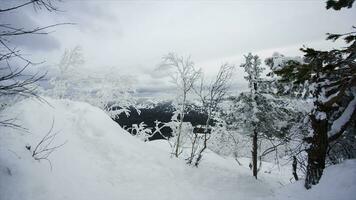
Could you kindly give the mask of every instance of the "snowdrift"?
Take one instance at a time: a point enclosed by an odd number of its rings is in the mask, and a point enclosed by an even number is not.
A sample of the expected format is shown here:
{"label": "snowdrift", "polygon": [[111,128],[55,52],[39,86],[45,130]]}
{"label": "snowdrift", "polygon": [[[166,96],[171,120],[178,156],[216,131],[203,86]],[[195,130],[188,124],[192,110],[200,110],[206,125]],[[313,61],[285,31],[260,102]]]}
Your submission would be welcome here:
{"label": "snowdrift", "polygon": [[[348,161],[341,165],[328,168],[320,184],[308,191],[304,190],[301,182],[282,188],[291,176],[289,169],[281,172],[259,173],[259,179],[255,180],[251,175],[248,165],[249,159],[240,159],[244,166],[238,166],[232,158],[224,158],[208,150],[199,168],[187,166],[182,159],[169,158],[166,141],[158,141],[145,143],[132,136],[124,130],[103,111],[86,103],[63,100],[55,100],[46,98],[47,103],[42,103],[29,99],[20,102],[2,112],[1,116],[16,118],[18,123],[28,131],[0,127],[0,200],[96,200],[100,199],[109,200],[184,200],[200,200],[265,199],[269,196],[273,199],[301,199],[305,200],[318,199],[334,199],[343,200],[352,199],[352,192],[356,190],[356,161]],[[31,152],[51,128],[53,122],[52,133],[58,133],[49,147],[65,144],[56,150],[48,157],[49,161],[45,160],[38,161],[33,158]],[[263,166],[273,168],[272,164],[264,163]],[[29,151],[26,147],[32,147]]]}
{"label": "snowdrift", "polygon": [[[27,99],[3,111],[4,116],[16,118],[18,123],[29,131],[25,132],[2,127],[0,137],[0,200],[50,200],[71,199],[76,200],[121,199],[125,200],[156,199],[178,199],[206,200],[213,199],[254,199],[272,194],[272,190],[279,186],[276,179],[269,177],[270,182],[254,179],[247,168],[237,168],[233,161],[226,160],[214,154],[207,158],[208,162],[203,162],[199,169],[185,165],[184,160],[170,158],[166,151],[163,151],[152,144],[144,143],[130,135],[101,110],[86,103],[76,102],[65,100],[55,100],[46,98],[47,103],[41,103],[35,100]],[[48,157],[52,166],[52,171],[48,160],[36,161],[26,147],[31,145],[31,152],[51,128],[52,121],[54,121],[53,133],[58,132],[50,147],[66,143]]]}
{"label": "snowdrift", "polygon": [[278,193],[269,199],[274,200],[313,200],[317,199],[328,200],[351,200],[355,199],[356,183],[356,160],[347,160],[343,162],[343,163],[326,168],[323,176],[320,181],[320,183],[314,186],[309,190],[305,190],[303,181],[298,181],[297,183],[289,185],[277,192]]}

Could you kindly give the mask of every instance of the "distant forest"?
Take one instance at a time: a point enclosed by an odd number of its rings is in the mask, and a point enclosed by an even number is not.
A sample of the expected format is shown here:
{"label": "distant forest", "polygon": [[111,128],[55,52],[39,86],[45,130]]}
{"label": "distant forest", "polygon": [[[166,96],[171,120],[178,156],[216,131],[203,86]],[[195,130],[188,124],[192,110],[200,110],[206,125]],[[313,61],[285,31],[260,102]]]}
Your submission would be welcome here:
{"label": "distant forest", "polygon": [[[157,120],[164,123],[170,122],[172,117],[175,110],[174,106],[171,101],[166,102],[161,102],[156,104],[156,105],[145,108],[140,108],[140,115],[135,108],[131,107],[130,109],[130,116],[126,116],[125,113],[121,113],[119,116],[114,119],[121,127],[132,127],[133,124],[139,124],[144,121],[148,128],[152,128],[153,133],[155,125],[154,121]],[[207,115],[200,111],[198,106],[191,104],[188,106],[189,110],[188,113],[184,117],[184,122],[190,122],[193,127],[200,125],[206,125]],[[172,131],[169,127],[165,127],[160,131],[167,137],[172,136]],[[165,139],[159,134],[154,134],[148,139],[150,140]]]}

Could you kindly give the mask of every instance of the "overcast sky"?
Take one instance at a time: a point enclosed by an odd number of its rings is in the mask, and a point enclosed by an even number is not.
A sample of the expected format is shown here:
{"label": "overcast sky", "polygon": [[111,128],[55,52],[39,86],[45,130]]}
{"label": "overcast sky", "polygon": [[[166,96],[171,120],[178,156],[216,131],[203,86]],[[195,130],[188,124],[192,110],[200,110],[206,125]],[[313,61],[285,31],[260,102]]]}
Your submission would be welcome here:
{"label": "overcast sky", "polygon": [[[184,56],[191,55],[197,67],[201,67],[208,74],[213,75],[222,63],[227,62],[238,65],[242,62],[243,54],[250,52],[258,54],[263,59],[276,51],[289,56],[300,55],[299,48],[303,45],[324,49],[329,48],[334,44],[325,41],[325,33],[330,32],[340,33],[350,31],[356,21],[356,8],[346,9],[341,11],[325,10],[325,1],[311,0],[276,0],[244,1],[240,0],[220,1],[216,0],[194,1],[183,0],[169,1],[158,0],[154,1],[90,0],[65,0],[56,4],[62,12],[53,12],[49,13],[44,10],[35,12],[31,7],[14,12],[0,20],[22,25],[26,27],[49,25],[54,23],[69,22],[77,23],[73,26],[57,26],[49,36],[36,36],[29,38],[17,38],[13,42],[25,48],[26,52],[36,60],[46,60],[46,65],[52,65],[58,62],[65,48],[72,48],[78,45],[82,46],[86,63],[83,67],[98,70],[113,68],[121,75],[135,76],[138,90],[146,94],[163,92],[171,87],[167,79],[157,75],[155,69],[163,56],[171,51]],[[243,78],[243,72],[240,68],[234,75],[235,88],[239,89],[247,87]]]}

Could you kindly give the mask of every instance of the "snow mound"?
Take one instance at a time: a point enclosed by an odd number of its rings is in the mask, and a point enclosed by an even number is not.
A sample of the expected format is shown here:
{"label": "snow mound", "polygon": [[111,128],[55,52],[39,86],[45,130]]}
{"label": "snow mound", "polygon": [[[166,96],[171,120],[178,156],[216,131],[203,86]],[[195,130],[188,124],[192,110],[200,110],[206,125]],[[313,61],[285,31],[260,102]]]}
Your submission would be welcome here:
{"label": "snow mound", "polygon": [[[251,175],[247,167],[238,167],[235,163],[213,154],[205,157],[209,162],[203,161],[200,168],[188,167],[183,160],[170,158],[166,151],[162,151],[162,147],[155,147],[155,144],[147,144],[131,136],[101,110],[86,103],[63,100],[56,100],[46,98],[48,104],[29,99],[20,102],[2,112],[3,116],[16,118],[18,123],[23,127],[27,128],[28,132],[1,127],[0,142],[0,200],[54,200],[71,199],[76,200],[121,199],[128,200],[153,199],[158,200],[173,199],[205,199],[257,199],[272,194],[272,190],[280,186],[276,179],[269,177],[270,182],[264,181],[264,177],[256,181]],[[47,157],[51,161],[44,160],[38,161],[33,158],[31,152],[51,128],[52,122],[54,122],[52,133],[58,132],[54,140],[48,147],[51,147],[66,143]],[[30,152],[25,146],[31,146]],[[53,167],[51,171],[50,162]]]}
{"label": "snow mound", "polygon": [[[93,107],[88,104],[62,100],[64,101],[47,99],[49,105],[30,100],[24,101],[5,111],[16,117],[23,127],[28,128],[28,133],[17,132],[9,129],[1,131],[0,140],[0,168],[2,172],[6,172],[8,176],[1,174],[0,187],[2,199],[114,199],[114,194],[119,194],[127,199],[139,197],[143,185],[129,184],[141,181],[146,185],[154,184],[157,178],[163,179],[170,178],[168,172],[166,177],[157,177],[151,170],[155,170],[153,165],[164,166],[160,159],[156,159],[158,152],[153,152],[127,133],[99,108]],[[32,151],[51,127],[52,121],[54,121],[53,133],[58,132],[57,136],[50,147],[66,143],[48,157],[53,167],[52,171],[49,164],[46,160],[36,161],[31,156],[31,152],[24,147],[30,145]],[[152,166],[144,167],[140,163],[150,163]],[[120,194],[129,190],[136,193]],[[164,170],[163,166],[160,170]]]}
{"label": "snow mound", "polygon": [[355,198],[356,184],[356,160],[347,160],[342,163],[338,165],[331,166],[326,169],[320,181],[320,183],[314,186],[310,190],[306,190],[303,185],[304,183],[303,181],[299,181],[293,184],[291,184],[280,190],[271,200],[310,200],[320,199],[327,200],[351,200]]}

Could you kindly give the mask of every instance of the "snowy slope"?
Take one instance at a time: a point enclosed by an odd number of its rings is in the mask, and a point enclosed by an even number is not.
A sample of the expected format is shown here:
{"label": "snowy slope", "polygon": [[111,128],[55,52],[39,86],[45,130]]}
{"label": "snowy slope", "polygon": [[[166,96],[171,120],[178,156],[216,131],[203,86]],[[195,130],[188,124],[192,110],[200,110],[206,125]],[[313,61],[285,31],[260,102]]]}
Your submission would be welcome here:
{"label": "snowy slope", "polygon": [[314,186],[309,190],[305,190],[303,185],[304,181],[298,181],[297,183],[291,184],[287,186],[279,191],[269,199],[274,200],[312,200],[316,199],[329,200],[352,200],[356,199],[355,193],[356,189],[356,160],[347,160],[342,163],[338,165],[331,166],[326,169],[322,178],[321,179],[319,184]]}
{"label": "snowy slope", "polygon": [[[78,200],[119,199],[128,200],[153,199],[157,200],[176,199],[208,200],[212,199],[255,199],[264,197],[273,193],[272,191],[280,187],[280,178],[269,174],[263,175],[258,181],[253,178],[250,171],[245,167],[238,167],[233,160],[225,159],[210,152],[198,169],[186,165],[183,160],[169,158],[168,153],[156,145],[142,142],[131,136],[105,114],[102,110],[85,103],[62,100],[55,100],[47,98],[49,105],[29,99],[16,104],[2,113],[17,118],[19,123],[28,129],[28,133],[6,128],[1,128],[0,141],[0,200],[49,200],[69,199]],[[52,123],[54,119],[53,132],[60,131],[52,145],[66,144],[58,149],[49,156],[53,170],[45,159],[39,162],[33,159],[25,146],[30,145],[32,150],[48,131]]]}
{"label": "snowy slope", "polygon": [[[285,186],[291,176],[290,171],[285,169],[280,172],[262,173],[276,167],[268,163],[263,164],[264,169],[259,174],[259,180],[254,180],[248,167],[249,159],[239,159],[243,166],[238,166],[232,158],[224,158],[210,151],[205,155],[199,168],[187,166],[182,159],[169,158],[167,142],[163,141],[157,141],[145,143],[131,136],[101,110],[86,103],[76,102],[65,100],[55,100],[47,98],[48,104],[29,99],[25,100],[2,112],[1,116],[9,116],[18,119],[18,123],[27,128],[28,132],[0,127],[0,200],[96,200],[100,199],[111,200],[117,199],[130,200],[151,200],[182,199],[186,200],[265,199],[281,200],[288,199],[295,200],[299,199],[308,200],[316,199],[333,200],[351,200],[356,189],[356,160],[350,160],[340,165],[327,168],[320,184],[307,191],[303,187],[303,181]],[[26,149],[26,145],[30,145],[32,150],[49,130],[54,119],[54,126],[52,132],[59,132],[51,146],[67,143],[48,156],[52,164],[52,170],[47,160],[36,161],[31,156],[31,152]]]}

